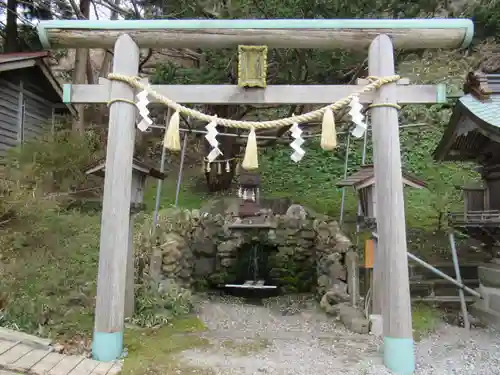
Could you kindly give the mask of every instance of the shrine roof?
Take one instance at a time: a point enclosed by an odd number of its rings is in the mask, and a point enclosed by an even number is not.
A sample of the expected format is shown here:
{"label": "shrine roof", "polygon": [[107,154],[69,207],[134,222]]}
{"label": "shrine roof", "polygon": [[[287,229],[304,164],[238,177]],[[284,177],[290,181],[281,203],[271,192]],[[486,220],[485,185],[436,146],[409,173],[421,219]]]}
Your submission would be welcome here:
{"label": "shrine roof", "polygon": [[486,160],[496,160],[500,155],[497,150],[500,140],[500,74],[469,73],[464,88],[465,95],[458,99],[447,127],[434,153],[435,161],[473,161],[483,164],[489,162]]}
{"label": "shrine roof", "polygon": [[[133,160],[132,168],[137,171],[144,174],[158,179],[162,179],[162,180],[166,178],[166,174],[135,158]],[[101,158],[101,160],[88,167],[85,172],[88,175],[92,174],[96,175],[100,177],[105,177],[105,160]]]}
{"label": "shrine roof", "polygon": [[[375,185],[375,174],[373,165],[363,165],[360,170],[350,175],[345,179],[341,181],[336,184],[337,187],[353,187],[357,190],[371,186]],[[417,188],[422,188],[426,187],[426,183],[412,175],[404,171],[403,172],[403,184]]]}

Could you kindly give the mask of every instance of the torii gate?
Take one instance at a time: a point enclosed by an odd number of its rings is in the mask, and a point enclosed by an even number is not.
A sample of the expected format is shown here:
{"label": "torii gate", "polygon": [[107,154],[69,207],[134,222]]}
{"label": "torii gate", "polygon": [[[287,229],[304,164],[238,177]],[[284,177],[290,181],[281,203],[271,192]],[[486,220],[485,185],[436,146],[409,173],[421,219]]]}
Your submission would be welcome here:
{"label": "torii gate", "polygon": [[[473,22],[466,19],[413,19],[303,20],[290,19],[286,20],[183,20],[99,21],[81,20],[41,21],[38,27],[39,37],[45,48],[114,48],[113,72],[131,76],[138,76],[139,48],[231,48],[242,44],[266,45],[271,48],[369,49],[369,75],[382,77],[394,75],[394,48],[418,49],[437,48],[457,48],[469,46],[473,36]],[[372,104],[373,141],[377,202],[380,210],[378,224],[379,244],[375,262],[375,297],[381,300],[382,311],[373,312],[383,316],[384,360],[387,367],[395,373],[405,375],[413,373],[415,365],[413,345],[407,257],[404,205],[397,107],[393,104],[429,104],[446,102],[445,86],[441,85],[410,85],[401,80],[359,97],[362,104]],[[90,85],[64,85],[64,98],[67,103],[112,103],[110,109],[100,249],[93,355],[98,360],[109,361],[120,357],[123,347],[123,332],[129,220],[129,205],[135,130],[136,109],[132,104],[112,99],[134,100],[134,89],[122,82],[113,81]],[[154,90],[178,103],[209,104],[329,104],[359,90],[363,81],[356,85],[283,85],[269,86],[264,89],[245,89],[230,85],[168,85],[152,86]]]}

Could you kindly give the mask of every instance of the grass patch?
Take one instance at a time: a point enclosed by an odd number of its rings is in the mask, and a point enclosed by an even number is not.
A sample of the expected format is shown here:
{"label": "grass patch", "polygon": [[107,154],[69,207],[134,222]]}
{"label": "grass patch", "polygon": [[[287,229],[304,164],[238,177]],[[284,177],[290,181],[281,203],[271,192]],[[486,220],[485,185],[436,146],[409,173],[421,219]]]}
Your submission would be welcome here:
{"label": "grass patch", "polygon": [[39,222],[32,226],[22,222],[3,230],[0,241],[2,248],[2,276],[0,280],[0,289],[2,293],[2,305],[0,311],[0,325],[42,336],[62,339],[77,336],[89,336],[92,331],[94,302],[96,284],[100,215],[86,215],[79,213],[65,213],[49,212],[38,218]]}
{"label": "grass patch", "polygon": [[[199,168],[186,166],[185,170],[183,172],[183,176],[179,193],[179,206],[188,209],[195,209],[200,208],[204,201],[206,201],[210,198],[209,193],[200,191],[199,185],[199,181],[202,176]],[[177,181],[177,177],[176,173],[171,173],[169,177],[162,182],[162,186],[160,200],[160,209],[166,208],[174,206],[176,193]],[[148,210],[153,212],[155,204],[157,185],[157,181],[151,179],[148,184],[145,194],[144,201]]]}
{"label": "grass patch", "polygon": [[268,348],[271,344],[270,340],[265,338],[256,338],[243,341],[239,341],[228,339],[223,341],[221,345],[233,354],[241,356],[247,356],[251,354],[259,352]]}
{"label": "grass patch", "polygon": [[422,339],[435,331],[438,326],[442,321],[442,315],[438,309],[429,305],[425,304],[414,304],[412,308],[412,320],[414,340],[418,341]]}
{"label": "grass patch", "polygon": [[196,317],[188,317],[176,320],[170,325],[155,329],[146,329],[130,328],[126,330],[125,337],[125,344],[128,349],[128,355],[125,360],[122,375],[174,375],[183,374],[212,375],[213,371],[209,369],[198,368],[182,364],[176,356],[184,350],[209,346],[210,344],[208,340],[196,334],[205,330],[206,328],[202,322]]}

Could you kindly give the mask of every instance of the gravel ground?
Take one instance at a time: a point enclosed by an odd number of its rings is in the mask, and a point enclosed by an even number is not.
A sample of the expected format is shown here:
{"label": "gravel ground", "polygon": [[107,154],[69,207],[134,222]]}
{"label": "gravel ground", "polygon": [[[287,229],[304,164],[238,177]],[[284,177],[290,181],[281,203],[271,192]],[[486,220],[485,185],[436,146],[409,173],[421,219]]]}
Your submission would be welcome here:
{"label": "gravel ground", "polygon": [[[380,341],[372,336],[351,333],[340,323],[311,308],[289,314],[274,308],[231,302],[210,301],[204,304],[200,312],[200,317],[210,329],[205,335],[213,344],[210,348],[185,351],[182,358],[187,364],[212,370],[215,375],[256,375],[261,374],[284,375],[331,375],[341,371],[345,375],[381,375],[390,374],[381,364]],[[482,329],[475,329],[469,333],[462,329],[445,324],[432,336],[418,343],[417,348],[417,370],[415,375],[491,375],[500,374],[500,337],[498,333]]]}

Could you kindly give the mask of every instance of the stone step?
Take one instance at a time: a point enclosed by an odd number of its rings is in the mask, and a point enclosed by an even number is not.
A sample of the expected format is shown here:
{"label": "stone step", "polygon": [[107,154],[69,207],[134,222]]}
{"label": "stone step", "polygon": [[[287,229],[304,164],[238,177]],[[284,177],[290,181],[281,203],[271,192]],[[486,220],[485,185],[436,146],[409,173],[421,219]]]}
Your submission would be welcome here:
{"label": "stone step", "polygon": [[[410,292],[413,297],[424,297],[432,295],[443,296],[458,296],[459,288],[447,280],[443,279],[435,279],[431,280],[410,280]],[[479,281],[476,279],[472,279],[468,280],[463,280],[464,285],[472,289],[476,289],[479,285]]]}
{"label": "stone step", "polygon": [[[418,297],[412,298],[413,303],[414,302],[422,302],[438,304],[447,304],[451,303],[453,304],[460,303],[460,299],[459,296],[428,296],[426,297]],[[476,298],[472,296],[465,296],[465,301],[468,303],[472,303],[476,301]]]}
{"label": "stone step", "polygon": [[500,329],[500,313],[499,313],[487,308],[485,308],[479,303],[475,303],[469,307],[469,313],[476,318],[477,318],[483,323],[496,329]]}
{"label": "stone step", "polygon": [[482,285],[488,287],[500,288],[500,265],[494,264],[484,264],[478,267],[478,277]]}
{"label": "stone step", "polygon": [[[454,284],[447,280],[443,278],[434,278],[436,279],[416,280],[410,280],[410,285],[428,285],[445,286],[447,285],[454,286]],[[463,284],[467,285],[479,285],[479,281],[476,277],[476,279],[464,279],[462,280]]]}
{"label": "stone step", "polygon": [[[409,274],[410,280],[416,280],[414,281],[431,279],[432,280],[440,278],[440,277],[430,270],[418,264],[410,263],[409,266]],[[479,278],[478,273],[478,267],[485,264],[483,263],[478,262],[472,263],[460,264],[460,270],[461,278],[465,280],[468,279],[473,280]],[[452,277],[455,277],[455,269],[453,263],[449,262],[441,262],[443,263],[438,263],[430,264],[434,267],[438,269],[442,272]],[[362,278],[365,273],[365,268],[361,265],[359,269]]]}
{"label": "stone step", "polygon": [[[410,264],[409,269],[409,275],[411,280],[418,280],[433,279],[439,277],[434,273],[430,270],[422,266],[414,264]],[[462,279],[478,279],[478,266],[483,263],[469,263],[467,264],[460,264],[460,272]],[[433,264],[433,266],[442,272],[452,277],[455,277],[455,269],[453,263],[440,263],[436,264]]]}

